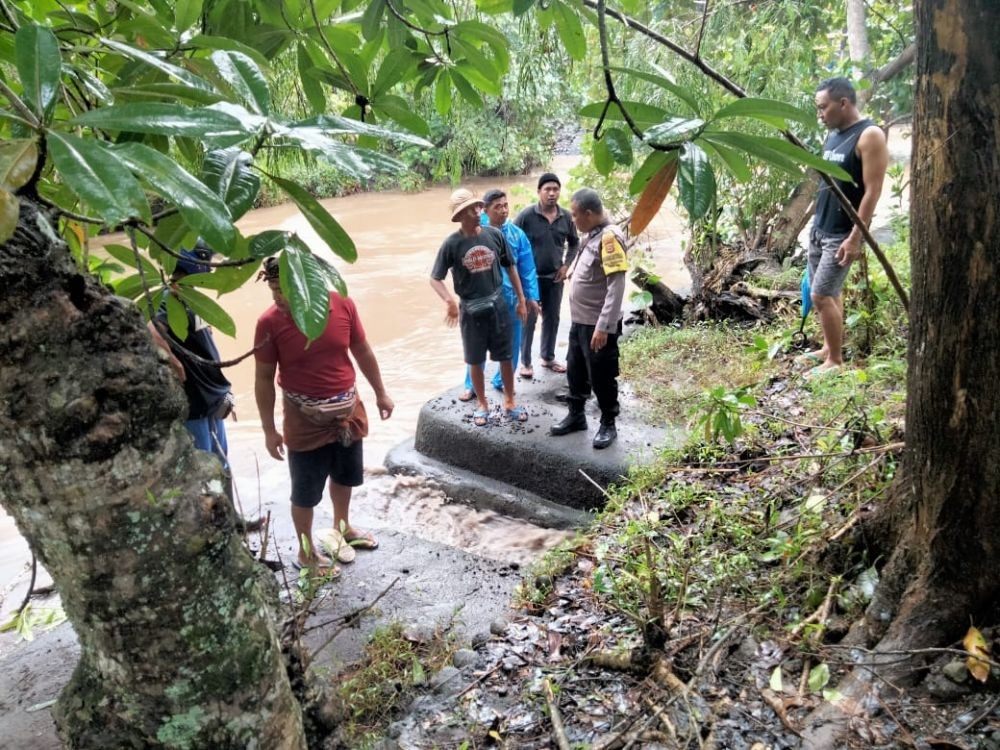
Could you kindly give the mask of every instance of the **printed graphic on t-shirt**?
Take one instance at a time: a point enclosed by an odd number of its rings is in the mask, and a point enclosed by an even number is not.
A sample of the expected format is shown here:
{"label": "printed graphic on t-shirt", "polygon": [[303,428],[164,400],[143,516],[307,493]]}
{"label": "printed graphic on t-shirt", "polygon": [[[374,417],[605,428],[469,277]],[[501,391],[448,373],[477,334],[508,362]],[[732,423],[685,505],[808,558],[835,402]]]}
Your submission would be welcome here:
{"label": "printed graphic on t-shirt", "polygon": [[465,255],[462,260],[463,266],[471,273],[478,273],[492,271],[495,258],[495,252],[488,247],[481,245],[477,245],[470,249]]}

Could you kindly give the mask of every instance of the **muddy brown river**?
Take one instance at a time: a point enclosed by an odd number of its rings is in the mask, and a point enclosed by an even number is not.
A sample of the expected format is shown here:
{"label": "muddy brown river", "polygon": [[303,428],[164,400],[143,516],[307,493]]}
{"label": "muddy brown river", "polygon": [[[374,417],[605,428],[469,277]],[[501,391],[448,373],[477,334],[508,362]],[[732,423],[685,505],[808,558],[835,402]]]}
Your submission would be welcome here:
{"label": "muddy brown river", "polygon": [[[387,450],[414,433],[418,412],[426,400],[459,383],[464,374],[459,333],[444,324],[444,306],[428,285],[430,267],[442,240],[456,227],[448,221],[448,199],[452,189],[442,185],[417,193],[369,193],[322,201],[355,240],[360,256],[353,266],[340,262],[319,240],[293,204],[253,211],[238,223],[245,235],[272,228],[298,232],[310,246],[336,263],[346,281],[380,365],[383,379],[397,407],[390,421],[373,421],[363,450],[371,476],[352,504],[352,520],[362,527],[389,527],[498,559],[526,561],[565,535],[498,515],[444,502],[443,496],[416,479],[387,477],[380,468]],[[288,494],[288,468],[265,452],[253,395],[253,363],[250,359],[227,371],[237,398],[237,422],[227,421],[230,455],[238,498],[245,514],[252,517],[262,502],[284,500]],[[238,324],[235,339],[216,333],[216,340],[224,360],[235,357],[251,349],[255,320],[271,303],[265,284],[250,283],[219,300]],[[681,260],[682,223],[675,210],[664,207],[652,229],[653,263],[666,285],[683,290],[690,282]],[[0,601],[14,579],[23,578],[31,555],[10,518],[0,511]],[[535,175],[510,178],[471,179],[463,184],[479,194],[492,187],[507,188],[513,212],[535,200]],[[576,157],[558,157],[551,166],[565,181]],[[359,372],[359,390],[373,415],[374,396]],[[557,358],[565,359],[566,325],[557,344]],[[564,299],[563,322],[568,322],[568,302]]]}

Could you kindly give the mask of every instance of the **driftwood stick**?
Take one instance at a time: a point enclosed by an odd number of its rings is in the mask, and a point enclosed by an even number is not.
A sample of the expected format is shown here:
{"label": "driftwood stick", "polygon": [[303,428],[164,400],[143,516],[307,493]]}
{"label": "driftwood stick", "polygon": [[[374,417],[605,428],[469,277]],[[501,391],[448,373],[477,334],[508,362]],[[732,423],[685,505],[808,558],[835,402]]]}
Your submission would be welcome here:
{"label": "driftwood stick", "polygon": [[570,744],[566,736],[562,718],[558,708],[551,682],[548,677],[544,679],[544,690],[549,712],[549,716],[552,726],[553,732],[559,750],[571,750]]}

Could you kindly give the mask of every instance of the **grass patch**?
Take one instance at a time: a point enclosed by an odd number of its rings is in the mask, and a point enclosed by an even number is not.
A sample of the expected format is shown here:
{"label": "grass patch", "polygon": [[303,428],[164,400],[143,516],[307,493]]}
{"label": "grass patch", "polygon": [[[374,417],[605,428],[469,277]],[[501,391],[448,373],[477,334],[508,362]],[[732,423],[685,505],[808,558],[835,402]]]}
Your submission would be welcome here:
{"label": "grass patch", "polygon": [[451,636],[440,633],[427,642],[416,642],[406,637],[401,623],[394,623],[375,630],[366,646],[363,660],[340,675],[338,694],[349,711],[347,723],[340,731],[348,747],[364,748],[370,746],[383,735],[388,724],[409,701],[417,688],[449,662],[456,648]]}
{"label": "grass patch", "polygon": [[666,326],[639,330],[622,343],[621,371],[640,400],[641,407],[650,421],[684,425],[690,418],[704,392],[721,385],[731,388],[750,386],[762,380],[778,368],[765,357],[749,356],[747,351],[764,328],[744,329],[718,324],[708,324],[679,328]]}

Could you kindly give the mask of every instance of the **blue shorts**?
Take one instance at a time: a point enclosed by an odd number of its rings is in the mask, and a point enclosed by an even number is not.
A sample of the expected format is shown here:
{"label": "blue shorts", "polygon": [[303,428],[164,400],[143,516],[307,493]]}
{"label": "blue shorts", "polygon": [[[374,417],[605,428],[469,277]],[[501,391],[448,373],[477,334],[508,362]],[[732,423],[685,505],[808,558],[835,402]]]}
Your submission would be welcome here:
{"label": "blue shorts", "polygon": [[313,508],[321,502],[327,479],[335,484],[350,487],[360,486],[363,482],[363,440],[358,440],[345,447],[339,442],[334,442],[310,451],[288,451],[288,459],[291,478],[291,504],[298,507]]}

